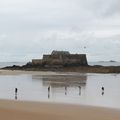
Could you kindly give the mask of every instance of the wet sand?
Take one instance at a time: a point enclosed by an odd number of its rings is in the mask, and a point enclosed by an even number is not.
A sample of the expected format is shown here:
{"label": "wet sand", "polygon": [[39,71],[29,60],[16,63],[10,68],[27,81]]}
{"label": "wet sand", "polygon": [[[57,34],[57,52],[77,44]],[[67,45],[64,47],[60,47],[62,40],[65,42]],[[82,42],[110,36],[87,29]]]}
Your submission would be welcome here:
{"label": "wet sand", "polygon": [[[63,104],[53,103],[32,102],[26,102],[6,100],[0,100],[0,119],[3,120],[120,120],[120,109],[112,109],[99,107],[95,107],[78,105]],[[20,71],[4,70],[0,70],[0,75],[12,75],[25,74],[44,75],[55,75],[58,73],[54,72],[46,72]]]}
{"label": "wet sand", "polygon": [[102,108],[86,106],[63,104],[44,103],[34,102],[25,102],[5,100],[0,100],[0,119],[3,120],[120,120],[120,110],[114,109]]}
{"label": "wet sand", "polygon": [[0,73],[0,75],[15,75],[26,74],[39,75],[58,75],[58,73],[50,71],[25,71],[21,70],[23,71],[19,70],[2,70],[1,68]]}

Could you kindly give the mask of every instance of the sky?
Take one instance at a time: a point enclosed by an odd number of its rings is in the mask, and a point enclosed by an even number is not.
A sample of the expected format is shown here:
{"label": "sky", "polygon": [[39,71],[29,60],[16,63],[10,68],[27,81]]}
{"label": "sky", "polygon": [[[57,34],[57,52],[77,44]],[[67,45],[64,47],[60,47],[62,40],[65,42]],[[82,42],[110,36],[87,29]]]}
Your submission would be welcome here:
{"label": "sky", "polygon": [[120,53],[119,55],[120,47],[120,0],[0,0],[0,61],[30,61],[34,58],[42,58],[42,55],[51,53],[52,50],[66,50],[76,54],[83,53],[87,54],[88,61],[106,61],[111,60],[120,61]]}

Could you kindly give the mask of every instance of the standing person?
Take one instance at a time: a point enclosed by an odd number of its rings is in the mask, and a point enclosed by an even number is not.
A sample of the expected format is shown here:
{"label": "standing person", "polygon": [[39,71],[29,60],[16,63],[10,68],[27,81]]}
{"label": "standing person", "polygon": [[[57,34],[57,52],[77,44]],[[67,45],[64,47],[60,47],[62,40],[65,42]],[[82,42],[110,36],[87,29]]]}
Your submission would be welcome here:
{"label": "standing person", "polygon": [[79,86],[79,97],[81,94],[81,86]]}
{"label": "standing person", "polygon": [[104,95],[104,87],[102,86],[101,90],[102,88],[102,95]]}
{"label": "standing person", "polygon": [[65,86],[65,95],[67,95],[67,86]]}
{"label": "standing person", "polygon": [[17,100],[17,96],[18,90],[19,89],[15,88],[15,100]]}
{"label": "standing person", "polygon": [[50,86],[48,86],[48,100],[50,97]]}
{"label": "standing person", "polygon": [[104,91],[104,87],[100,88],[103,90],[101,91]]}

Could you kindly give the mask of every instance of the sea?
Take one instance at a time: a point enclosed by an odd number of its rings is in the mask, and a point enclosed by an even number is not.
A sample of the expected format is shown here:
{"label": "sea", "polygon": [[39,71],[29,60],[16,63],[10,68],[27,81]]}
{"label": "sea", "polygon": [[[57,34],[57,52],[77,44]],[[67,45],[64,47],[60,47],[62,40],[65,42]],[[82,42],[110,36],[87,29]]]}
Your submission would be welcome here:
{"label": "sea", "polygon": [[[26,101],[34,101],[45,102],[64,103],[68,104],[85,105],[96,106],[120,109],[120,74],[103,74],[87,73],[67,72],[58,72],[57,75],[38,75],[30,74],[10,75],[0,75],[0,99],[4,99]],[[3,67],[5,64],[5,66],[12,65],[23,65],[24,63],[5,63],[0,65]],[[110,63],[113,67],[114,62]],[[17,92],[15,92],[15,88],[17,88]],[[120,64],[118,63],[117,63],[118,66]],[[96,64],[97,63],[93,64],[96,65]]]}
{"label": "sea", "polygon": [[26,64],[28,62],[0,62],[0,68],[2,68],[8,66],[18,65],[21,66]]}

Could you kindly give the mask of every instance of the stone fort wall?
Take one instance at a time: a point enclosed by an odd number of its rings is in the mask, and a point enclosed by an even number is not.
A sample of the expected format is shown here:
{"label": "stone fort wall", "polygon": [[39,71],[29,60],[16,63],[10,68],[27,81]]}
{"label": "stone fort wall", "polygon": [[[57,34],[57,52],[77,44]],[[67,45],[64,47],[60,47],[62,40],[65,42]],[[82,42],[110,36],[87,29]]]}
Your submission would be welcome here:
{"label": "stone fort wall", "polygon": [[55,54],[57,53],[48,55],[43,55],[43,59],[33,59],[32,62],[33,65],[37,65],[38,64],[44,66],[70,66],[81,65],[85,65],[83,66],[88,65],[87,61],[86,54],[60,54],[60,51],[59,54]]}
{"label": "stone fort wall", "polygon": [[76,65],[74,64],[79,65],[87,65],[87,59],[85,54],[72,54],[68,55],[44,55],[43,58],[43,62],[44,64],[53,65]]}
{"label": "stone fort wall", "polygon": [[42,65],[42,59],[33,59],[32,62],[33,65]]}

